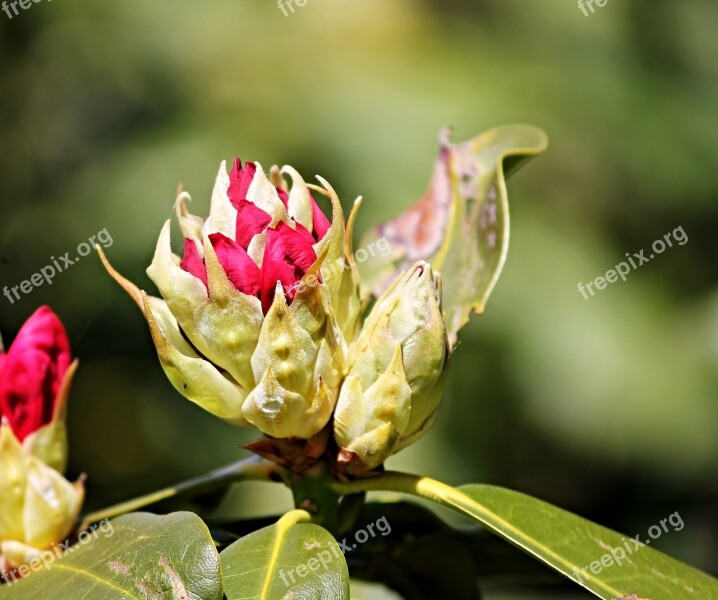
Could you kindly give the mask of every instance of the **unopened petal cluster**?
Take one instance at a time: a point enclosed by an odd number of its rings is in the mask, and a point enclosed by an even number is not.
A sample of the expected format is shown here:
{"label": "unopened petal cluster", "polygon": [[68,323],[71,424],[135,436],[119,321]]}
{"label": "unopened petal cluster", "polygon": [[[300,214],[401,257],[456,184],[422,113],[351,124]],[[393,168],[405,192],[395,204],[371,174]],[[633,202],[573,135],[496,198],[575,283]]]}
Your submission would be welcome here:
{"label": "unopened petal cluster", "polygon": [[[330,185],[322,180],[320,191],[331,199],[332,222],[321,211],[307,184],[293,168],[271,168],[269,178],[258,163],[236,161],[228,174],[223,163],[219,169],[207,220],[191,214],[188,208],[189,195],[183,192],[177,199],[177,214],[184,241],[182,258],[171,253],[169,220],[163,229],[148,273],[163,298],[148,297],[108,266],[110,271],[143,308],[162,366],[177,391],[213,414],[234,423],[254,425],[265,434],[276,438],[309,438],[321,431],[330,420],[345,372],[347,349],[353,338],[359,316],[359,287],[355,268],[350,262],[340,269],[328,267],[344,262],[347,234],[339,200]],[[292,180],[290,188],[283,175]]]}
{"label": "unopened petal cluster", "polygon": [[448,355],[448,340],[441,310],[439,277],[432,270],[428,263],[418,262],[396,280],[379,298],[368,316],[352,351],[348,373],[342,387],[334,418],[334,437],[341,450],[339,458],[348,472],[361,472],[379,466],[393,453],[411,444],[427,430],[435,419],[443,391]]}
{"label": "unopened petal cluster", "polygon": [[24,324],[6,353],[0,344],[0,415],[26,450],[57,470],[63,472],[67,461],[67,439],[65,421],[65,409],[71,383],[77,364],[72,362],[69,340],[62,324],[53,311],[46,305],[37,310]]}
{"label": "unopened petal cluster", "polygon": [[63,325],[49,307],[43,306],[25,322],[6,354],[0,346],[0,569],[7,572],[30,561],[53,545],[64,541],[74,526],[84,498],[82,479],[73,485],[62,476],[67,459],[67,439],[65,427],[65,408],[71,380],[76,367],[71,358],[69,342]]}

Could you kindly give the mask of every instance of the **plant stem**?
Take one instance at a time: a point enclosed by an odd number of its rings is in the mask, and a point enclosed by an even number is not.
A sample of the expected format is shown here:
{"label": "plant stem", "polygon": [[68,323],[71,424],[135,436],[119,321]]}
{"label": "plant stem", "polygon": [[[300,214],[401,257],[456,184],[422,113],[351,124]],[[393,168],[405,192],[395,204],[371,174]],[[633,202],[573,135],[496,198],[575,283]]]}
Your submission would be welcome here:
{"label": "plant stem", "polygon": [[82,528],[89,524],[114,517],[140,509],[180,494],[209,490],[222,485],[242,481],[278,481],[283,479],[284,475],[277,465],[264,461],[256,456],[251,456],[214,470],[208,473],[134,499],[85,515],[82,519]]}
{"label": "plant stem", "polygon": [[379,475],[362,479],[357,479],[347,483],[335,481],[330,484],[333,490],[342,495],[373,491],[391,491],[409,494],[433,501],[454,510],[458,510],[471,518],[475,518],[477,508],[464,494],[445,484],[427,477],[397,472],[388,471]]}
{"label": "plant stem", "polygon": [[340,495],[332,489],[331,484],[334,480],[323,470],[317,473],[307,474],[303,477],[292,480],[291,485],[296,509],[304,510],[311,514],[313,522],[324,527],[333,533],[338,533],[339,527],[339,505]]}

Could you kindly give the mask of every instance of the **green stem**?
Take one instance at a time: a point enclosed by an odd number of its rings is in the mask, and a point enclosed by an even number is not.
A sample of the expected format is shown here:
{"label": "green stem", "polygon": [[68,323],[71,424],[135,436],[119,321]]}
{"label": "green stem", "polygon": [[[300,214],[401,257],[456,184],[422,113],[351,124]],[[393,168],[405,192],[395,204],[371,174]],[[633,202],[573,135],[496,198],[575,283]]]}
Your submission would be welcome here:
{"label": "green stem", "polygon": [[83,525],[92,523],[111,518],[140,509],[177,495],[192,492],[206,491],[225,484],[243,481],[275,481],[284,479],[284,473],[274,464],[263,461],[259,457],[253,456],[219,468],[208,473],[134,499],[85,515],[82,519]]}
{"label": "green stem", "polygon": [[292,479],[291,486],[296,508],[305,510],[312,515],[313,522],[334,533],[339,531],[339,504],[340,496],[332,489],[331,484],[334,480],[323,470],[317,473],[307,474],[301,478]]}
{"label": "green stem", "polygon": [[[437,503],[460,512],[473,519],[480,511],[480,506],[452,487],[433,479],[404,473],[388,471],[374,477],[359,479],[346,483],[336,481],[331,484],[332,489],[339,494],[344,495],[373,491],[391,491],[414,495]],[[485,517],[494,517],[487,509]]]}

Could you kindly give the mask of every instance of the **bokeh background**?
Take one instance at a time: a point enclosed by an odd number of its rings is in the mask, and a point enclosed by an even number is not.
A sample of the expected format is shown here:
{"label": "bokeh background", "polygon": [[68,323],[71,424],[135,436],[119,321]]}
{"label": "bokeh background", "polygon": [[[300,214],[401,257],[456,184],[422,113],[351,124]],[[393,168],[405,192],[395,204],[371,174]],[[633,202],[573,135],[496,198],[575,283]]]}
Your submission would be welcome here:
{"label": "bokeh background", "polygon": [[[496,125],[522,121],[545,128],[552,147],[510,180],[511,244],[507,265],[485,313],[465,328],[438,423],[422,441],[393,459],[390,467],[423,472],[453,484],[490,481],[535,495],[633,536],[678,510],[686,528],[660,537],[658,548],[718,575],[718,66],[718,5],[712,0],[613,0],[586,18],[573,1],[479,0],[311,0],[286,18],[273,2],[231,0],[97,3],[64,0],[34,4],[12,20],[0,12],[0,285],[14,286],[105,227],[114,239],[107,253],[119,270],[146,289],[154,289],[145,274],[162,222],[171,216],[179,181],[194,197],[193,212],[205,215],[218,163],[235,155],[269,164],[292,164],[308,178],[319,173],[334,183],[346,207],[360,194],[365,198],[358,225],[361,231],[396,214],[423,193],[431,173],[440,127],[452,124],[457,141]],[[97,508],[202,472],[243,455],[240,444],[254,438],[253,432],[220,423],[177,395],[162,374],[142,315],[91,255],[12,305],[0,296],[0,327],[7,342],[34,308],[48,302],[66,323],[81,366],[71,400],[72,475],[88,472],[88,508]],[[689,238],[587,301],[576,288],[681,225]],[[289,506],[289,495],[262,484],[232,490],[217,509],[221,515],[273,515]],[[532,597],[502,581],[486,580],[487,598]],[[384,597],[356,587],[356,598]]]}

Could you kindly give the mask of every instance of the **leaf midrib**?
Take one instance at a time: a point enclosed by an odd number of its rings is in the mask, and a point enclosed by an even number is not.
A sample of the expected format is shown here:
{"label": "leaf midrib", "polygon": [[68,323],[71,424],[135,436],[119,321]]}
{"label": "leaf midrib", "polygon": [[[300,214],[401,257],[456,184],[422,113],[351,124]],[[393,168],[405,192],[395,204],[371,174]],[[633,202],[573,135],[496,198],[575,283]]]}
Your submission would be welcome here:
{"label": "leaf midrib", "polygon": [[89,571],[75,567],[59,563],[51,567],[54,569],[65,570],[76,574],[83,575],[113,589],[129,595],[132,599],[141,600],[143,599],[135,595],[131,590],[127,590],[113,583],[111,580],[103,579]]}

